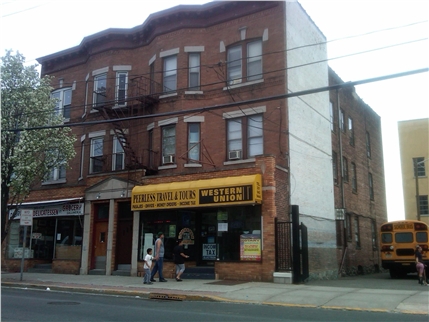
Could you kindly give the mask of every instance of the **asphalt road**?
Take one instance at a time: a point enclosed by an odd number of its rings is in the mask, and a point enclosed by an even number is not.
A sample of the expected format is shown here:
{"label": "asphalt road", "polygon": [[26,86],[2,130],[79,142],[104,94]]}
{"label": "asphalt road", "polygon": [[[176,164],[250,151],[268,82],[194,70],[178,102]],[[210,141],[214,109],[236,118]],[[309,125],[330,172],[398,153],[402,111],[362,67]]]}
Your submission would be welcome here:
{"label": "asphalt road", "polygon": [[427,316],[392,313],[320,309],[231,303],[152,300],[144,299],[137,297],[112,296],[76,293],[45,291],[2,287],[1,320],[5,322],[34,321],[59,321],[99,322],[154,321],[161,322],[166,321],[185,322],[202,321],[212,322],[219,321],[225,322],[256,321],[272,322],[283,321],[291,322],[314,321],[382,321],[397,322],[411,321],[416,322],[423,321],[427,322]]}

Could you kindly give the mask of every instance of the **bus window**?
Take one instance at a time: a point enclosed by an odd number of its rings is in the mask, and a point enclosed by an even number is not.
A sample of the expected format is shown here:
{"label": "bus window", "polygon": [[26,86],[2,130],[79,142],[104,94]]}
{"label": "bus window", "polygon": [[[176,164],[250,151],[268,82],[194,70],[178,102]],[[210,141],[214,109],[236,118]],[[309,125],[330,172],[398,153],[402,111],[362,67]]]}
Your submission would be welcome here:
{"label": "bus window", "polygon": [[416,235],[416,241],[419,243],[424,243],[428,242],[428,237],[427,232],[417,232]]}
{"label": "bus window", "polygon": [[412,243],[413,241],[413,233],[411,232],[404,232],[402,233],[396,233],[395,236],[395,242],[400,243]]}
{"label": "bus window", "polygon": [[390,233],[382,233],[382,243],[392,243],[392,234]]}

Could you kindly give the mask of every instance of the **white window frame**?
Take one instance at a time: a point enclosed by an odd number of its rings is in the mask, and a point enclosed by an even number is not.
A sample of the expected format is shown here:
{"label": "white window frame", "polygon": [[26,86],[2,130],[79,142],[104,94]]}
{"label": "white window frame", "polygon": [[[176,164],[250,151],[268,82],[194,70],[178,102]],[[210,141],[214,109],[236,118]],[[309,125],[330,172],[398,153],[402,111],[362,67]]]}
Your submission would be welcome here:
{"label": "white window frame", "polygon": [[[163,58],[163,92],[166,93],[173,93],[177,91],[177,70],[178,56],[176,55],[170,55],[172,56],[167,56]],[[172,87],[167,88],[167,84]],[[170,64],[169,66],[167,65]]]}
{"label": "white window frame", "polygon": [[[247,73],[247,81],[252,81],[261,79],[263,77],[262,72],[263,71],[262,64],[262,40],[258,40],[247,43],[247,67],[246,65]],[[260,46],[254,46],[258,44]]]}
{"label": "white window frame", "polygon": [[[123,148],[120,142],[119,141],[120,139],[123,143],[125,140],[125,138],[116,136],[113,136],[113,143],[112,164],[112,171],[117,171],[124,170],[125,168],[125,153]],[[123,165],[118,167],[118,159],[120,160],[120,164]]]}
{"label": "white window frame", "polygon": [[72,87],[66,87],[68,88],[63,88],[56,90],[51,93],[51,98],[52,98],[56,99],[55,106],[55,114],[58,115],[62,115],[64,118],[64,122],[66,122],[70,121],[71,108],[72,92]]}
{"label": "white window frame", "polygon": [[[258,40],[244,41],[231,46],[227,50],[227,82],[228,86],[244,83],[258,82],[263,79],[263,62],[262,58],[263,48],[263,43],[262,39],[256,39]],[[246,65],[242,62],[246,58]]]}
{"label": "white window frame", "polygon": [[[161,164],[164,164],[164,158],[171,156],[175,158],[176,150],[176,124],[170,124],[162,127],[162,155]],[[171,131],[171,134],[166,132]],[[166,142],[167,140],[170,141],[171,139],[171,142]],[[173,163],[175,163],[175,159]]]}
{"label": "white window frame", "polygon": [[188,123],[188,158],[190,162],[200,161],[201,159],[201,148],[200,150],[201,145],[200,140],[201,132],[200,123],[196,123],[192,122],[194,123]]}
{"label": "white window frame", "polygon": [[[125,106],[127,105],[127,101],[128,81],[128,72],[126,71],[117,71],[116,74],[115,96],[115,100],[116,106]],[[121,83],[121,79],[122,75],[125,79],[123,84]],[[123,91],[123,96],[121,99],[120,96],[120,91]],[[123,88],[120,87],[123,86]]]}
{"label": "white window frame", "polygon": [[[102,73],[95,76],[94,77],[94,81],[93,100],[93,106],[95,107],[103,105],[106,102],[107,98],[107,71],[106,73]],[[100,90],[99,86],[104,80],[104,86],[105,84],[104,90]],[[105,96],[103,100],[100,100],[97,98]]]}
{"label": "white window frame", "polygon": [[[91,139],[90,160],[90,170],[89,168],[90,174],[103,172],[103,170],[98,171],[94,171],[95,161],[99,161],[94,158],[98,158],[102,159],[104,155],[103,151],[104,147],[104,139],[101,135],[97,137],[92,137]],[[101,153],[99,153],[100,151],[101,149]]]}
{"label": "white window frame", "polygon": [[201,56],[199,52],[191,52],[193,53],[189,53],[189,63],[188,90],[191,91],[200,91],[201,87],[200,86],[200,72]]}

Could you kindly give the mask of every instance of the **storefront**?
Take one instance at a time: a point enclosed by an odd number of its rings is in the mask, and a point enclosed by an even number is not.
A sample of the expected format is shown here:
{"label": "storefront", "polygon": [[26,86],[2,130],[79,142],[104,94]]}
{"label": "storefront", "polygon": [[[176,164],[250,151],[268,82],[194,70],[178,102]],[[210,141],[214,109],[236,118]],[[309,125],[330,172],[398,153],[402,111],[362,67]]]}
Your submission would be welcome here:
{"label": "storefront", "polygon": [[[35,263],[53,263],[52,268],[55,272],[55,262],[59,266],[66,272],[77,272],[80,263],[83,231],[83,220],[84,209],[83,198],[71,198],[58,200],[27,203],[23,203],[11,223],[8,235],[8,240],[6,252],[7,259],[21,259],[24,251],[24,257],[31,260]],[[23,226],[20,225],[20,213],[21,209],[29,209],[33,210],[33,219],[32,226],[28,227],[27,232],[25,249],[23,249],[24,233]],[[15,209],[13,208],[9,210],[9,220],[13,216]],[[60,261],[67,261],[65,265]]]}
{"label": "storefront", "polygon": [[153,248],[155,234],[160,231],[164,232],[165,256],[166,261],[173,259],[173,249],[177,239],[183,239],[186,251],[192,261],[199,266],[214,266],[216,262],[261,261],[262,245],[262,195],[261,174],[243,176],[219,178],[193,181],[166,183],[134,187],[132,191],[131,206],[132,210],[139,212],[139,231],[138,260],[142,260],[148,248]]}

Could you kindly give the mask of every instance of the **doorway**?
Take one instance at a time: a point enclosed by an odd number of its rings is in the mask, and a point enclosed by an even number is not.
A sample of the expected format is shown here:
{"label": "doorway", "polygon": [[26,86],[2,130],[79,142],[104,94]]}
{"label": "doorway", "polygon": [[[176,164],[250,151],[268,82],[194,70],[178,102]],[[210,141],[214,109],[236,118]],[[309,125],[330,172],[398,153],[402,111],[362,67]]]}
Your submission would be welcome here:
{"label": "doorway", "polygon": [[109,206],[108,202],[101,204],[94,204],[94,220],[93,241],[93,245],[91,265],[91,269],[106,269],[107,242],[108,238],[108,228]]}
{"label": "doorway", "polygon": [[203,212],[199,218],[201,221],[197,226],[200,230],[199,235],[198,233],[199,238],[197,250],[198,251],[197,258],[197,266],[213,266],[218,257],[217,230],[217,212]]}
{"label": "doorway", "polygon": [[131,202],[119,202],[118,205],[118,217],[116,239],[116,250],[115,254],[116,262],[116,269],[126,269],[131,268],[132,248],[133,219],[133,214],[131,210]]}

